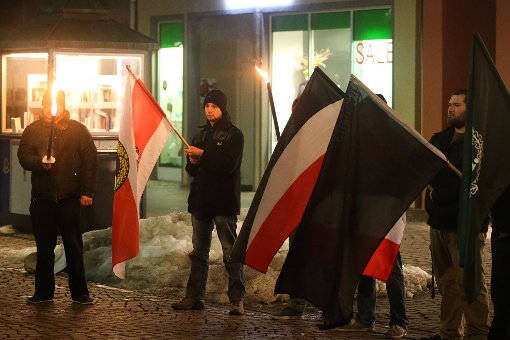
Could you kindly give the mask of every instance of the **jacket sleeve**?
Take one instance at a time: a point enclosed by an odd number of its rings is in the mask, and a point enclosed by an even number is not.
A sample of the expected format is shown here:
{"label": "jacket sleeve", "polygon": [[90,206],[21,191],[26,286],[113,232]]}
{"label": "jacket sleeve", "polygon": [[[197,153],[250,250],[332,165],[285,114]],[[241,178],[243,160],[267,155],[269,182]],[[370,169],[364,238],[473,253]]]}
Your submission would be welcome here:
{"label": "jacket sleeve", "polygon": [[223,147],[221,149],[208,150],[204,152],[201,158],[200,165],[202,167],[213,173],[224,174],[231,174],[237,170],[240,166],[242,158],[244,143],[244,137],[241,131],[236,128],[236,130],[229,139],[225,141]]}
{"label": "jacket sleeve", "polygon": [[26,170],[33,172],[44,171],[42,164],[42,160],[44,156],[41,152],[41,146],[34,144],[35,138],[35,132],[32,126],[28,126],[24,131],[21,138],[20,145],[18,149],[18,159],[22,167]]}
{"label": "jacket sleeve", "polygon": [[82,130],[81,137],[79,140],[79,150],[81,162],[81,194],[90,197],[94,197],[96,190],[97,164],[97,149],[90,133],[85,126],[82,126]]}
{"label": "jacket sleeve", "polygon": [[[185,169],[189,176],[194,177],[197,175],[199,166],[198,164],[192,164],[189,160],[189,156],[186,156],[186,160],[187,162],[185,168]],[[191,143],[192,146],[196,146],[198,135],[196,135],[193,139]]]}

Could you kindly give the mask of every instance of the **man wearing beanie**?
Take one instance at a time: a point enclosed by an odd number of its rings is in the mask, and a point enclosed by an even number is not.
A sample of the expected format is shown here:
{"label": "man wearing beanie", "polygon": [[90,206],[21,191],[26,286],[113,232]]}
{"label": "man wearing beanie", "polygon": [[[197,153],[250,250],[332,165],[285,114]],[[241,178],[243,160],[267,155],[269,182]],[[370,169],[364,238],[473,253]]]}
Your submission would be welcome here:
{"label": "man wearing beanie", "polygon": [[186,291],[186,296],[180,301],[172,304],[172,308],[179,310],[197,310],[204,309],[204,300],[208,271],[208,262],[212,236],[212,232],[215,226],[223,251],[223,261],[229,277],[228,288],[228,297],[230,301],[230,315],[244,315],[243,301],[245,293],[245,286],[242,262],[234,262],[231,257],[232,248],[237,237],[236,228],[237,216],[240,211],[240,170],[242,158],[244,139],[242,132],[232,124],[230,116],[227,111],[227,97],[221,90],[212,90],[206,96],[203,103],[204,112],[207,122],[193,139],[190,147],[186,149],[187,157],[186,170],[192,179],[188,201],[188,210],[192,215],[193,236],[192,237],[193,249],[189,256],[191,260],[191,269]]}

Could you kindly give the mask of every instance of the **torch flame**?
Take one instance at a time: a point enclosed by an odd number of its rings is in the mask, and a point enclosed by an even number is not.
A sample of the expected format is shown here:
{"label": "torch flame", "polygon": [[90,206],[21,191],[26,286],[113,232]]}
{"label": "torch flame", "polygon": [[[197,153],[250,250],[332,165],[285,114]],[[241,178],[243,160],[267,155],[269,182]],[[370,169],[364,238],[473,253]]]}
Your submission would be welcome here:
{"label": "torch flame", "polygon": [[52,116],[56,116],[57,112],[57,108],[56,95],[58,91],[57,84],[56,80],[55,82],[54,80],[52,87],[52,101],[51,112]]}
{"label": "torch flame", "polygon": [[269,74],[261,69],[257,66],[255,64],[255,67],[257,71],[265,80],[266,84],[270,82]]}

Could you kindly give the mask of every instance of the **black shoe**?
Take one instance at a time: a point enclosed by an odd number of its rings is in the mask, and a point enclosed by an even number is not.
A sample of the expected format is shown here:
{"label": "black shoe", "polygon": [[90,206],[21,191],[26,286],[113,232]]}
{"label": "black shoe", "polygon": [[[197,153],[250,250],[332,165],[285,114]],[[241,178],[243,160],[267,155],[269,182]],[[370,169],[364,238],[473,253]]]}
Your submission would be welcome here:
{"label": "black shoe", "polygon": [[53,298],[43,298],[40,296],[36,294],[31,297],[27,298],[26,302],[28,303],[26,304],[35,304],[48,303],[53,302]]}
{"label": "black shoe", "polygon": [[84,305],[92,305],[94,304],[94,300],[88,295],[82,295],[76,298],[73,298],[73,303]]}

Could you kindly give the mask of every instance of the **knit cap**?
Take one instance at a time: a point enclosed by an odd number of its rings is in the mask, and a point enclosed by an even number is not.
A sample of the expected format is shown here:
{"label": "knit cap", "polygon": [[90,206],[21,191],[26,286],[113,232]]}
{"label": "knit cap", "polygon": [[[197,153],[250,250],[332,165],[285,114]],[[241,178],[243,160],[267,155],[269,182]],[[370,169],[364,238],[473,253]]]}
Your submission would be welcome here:
{"label": "knit cap", "polygon": [[225,94],[222,91],[218,90],[210,90],[212,91],[208,92],[204,99],[203,106],[204,107],[205,107],[207,103],[212,103],[219,107],[219,108],[224,114],[226,112],[227,102],[227,98]]}

